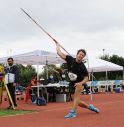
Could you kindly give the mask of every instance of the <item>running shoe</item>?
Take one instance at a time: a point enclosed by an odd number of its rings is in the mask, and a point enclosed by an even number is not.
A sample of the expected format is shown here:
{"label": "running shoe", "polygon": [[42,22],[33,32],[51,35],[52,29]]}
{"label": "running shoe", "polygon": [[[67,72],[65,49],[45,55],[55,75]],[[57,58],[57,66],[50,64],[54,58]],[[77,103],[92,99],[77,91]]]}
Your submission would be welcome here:
{"label": "running shoe", "polygon": [[96,109],[91,103],[88,108],[90,108],[88,109],[97,113],[101,112],[100,111],[97,107]]}
{"label": "running shoe", "polygon": [[77,116],[75,111],[73,110],[72,110],[63,118],[75,118]]}

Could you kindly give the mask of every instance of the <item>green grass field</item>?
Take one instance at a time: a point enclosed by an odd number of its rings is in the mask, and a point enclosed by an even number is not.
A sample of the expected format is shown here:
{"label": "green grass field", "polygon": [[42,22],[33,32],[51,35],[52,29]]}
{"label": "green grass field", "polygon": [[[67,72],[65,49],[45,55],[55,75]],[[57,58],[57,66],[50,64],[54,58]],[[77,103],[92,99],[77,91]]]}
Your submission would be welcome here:
{"label": "green grass field", "polygon": [[9,110],[1,109],[0,112],[0,117],[11,116],[18,115],[29,114],[34,112],[36,111],[30,110]]}

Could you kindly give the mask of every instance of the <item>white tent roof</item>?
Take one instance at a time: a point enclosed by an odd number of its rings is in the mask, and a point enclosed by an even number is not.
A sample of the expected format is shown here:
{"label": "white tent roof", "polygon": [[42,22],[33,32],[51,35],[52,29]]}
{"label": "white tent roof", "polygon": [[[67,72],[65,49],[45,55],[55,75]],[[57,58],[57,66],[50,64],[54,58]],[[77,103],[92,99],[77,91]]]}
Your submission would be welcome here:
{"label": "white tent roof", "polygon": [[[53,64],[60,64],[64,62],[64,60],[62,60],[56,53],[40,50],[36,50],[34,51],[22,54],[12,56],[12,59],[13,57],[15,63],[17,64],[21,64],[34,65],[38,65]],[[8,57],[2,57],[4,58],[0,58],[0,63],[6,63]]]}
{"label": "white tent roof", "polygon": [[101,72],[110,71],[114,71],[123,70],[123,67],[113,63],[100,59],[89,59],[89,67],[88,67],[88,63],[86,63],[87,68],[88,68],[89,72]]}

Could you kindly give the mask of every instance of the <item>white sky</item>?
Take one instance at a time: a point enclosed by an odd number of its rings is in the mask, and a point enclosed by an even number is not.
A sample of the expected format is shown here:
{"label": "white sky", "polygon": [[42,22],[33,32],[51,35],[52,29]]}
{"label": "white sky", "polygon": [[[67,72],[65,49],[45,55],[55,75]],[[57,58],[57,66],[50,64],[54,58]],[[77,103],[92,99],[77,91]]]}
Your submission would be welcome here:
{"label": "white sky", "polygon": [[56,52],[54,42],[31,21],[20,9],[20,7],[26,10],[38,23],[52,35],[55,39],[59,41],[61,45],[63,45],[66,50],[74,55],[78,49],[83,48],[87,51],[90,56],[97,57],[103,55],[103,49],[105,49],[104,53],[110,55],[115,54],[124,57],[124,49],[123,45],[124,39],[124,1],[122,0],[63,0],[4,0],[0,0],[0,56],[12,55],[26,52],[36,50],[36,49],[45,50],[49,51]]}

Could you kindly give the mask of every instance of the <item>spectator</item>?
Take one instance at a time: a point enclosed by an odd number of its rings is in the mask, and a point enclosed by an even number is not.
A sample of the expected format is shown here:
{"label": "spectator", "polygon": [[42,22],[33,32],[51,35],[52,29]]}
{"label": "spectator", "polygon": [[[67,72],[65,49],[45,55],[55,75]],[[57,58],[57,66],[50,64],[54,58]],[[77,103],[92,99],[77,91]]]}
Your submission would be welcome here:
{"label": "spectator", "polygon": [[25,102],[28,102],[29,99],[31,99],[31,96],[33,92],[31,91],[33,91],[32,86],[38,85],[37,84],[37,77],[35,75],[31,80],[29,84],[26,88],[25,95]]}
{"label": "spectator", "polygon": [[[16,100],[15,91],[15,87],[18,82],[19,74],[18,69],[16,65],[14,65],[14,61],[12,57],[10,57],[7,59],[8,65],[7,69],[6,67],[5,70],[5,75],[6,73],[5,77],[8,89],[12,98],[12,100],[14,104],[15,107],[17,107]],[[12,109],[12,105],[9,99],[9,107],[6,109]]]}
{"label": "spectator", "polygon": [[50,74],[48,81],[50,83],[55,83],[55,78],[53,74]]}

